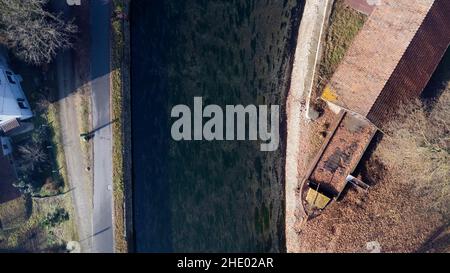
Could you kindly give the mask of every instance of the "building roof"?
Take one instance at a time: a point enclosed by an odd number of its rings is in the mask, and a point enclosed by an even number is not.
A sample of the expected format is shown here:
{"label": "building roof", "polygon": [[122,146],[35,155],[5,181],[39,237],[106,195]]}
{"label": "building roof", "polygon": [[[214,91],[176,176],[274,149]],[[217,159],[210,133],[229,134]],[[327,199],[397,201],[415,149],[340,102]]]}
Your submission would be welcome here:
{"label": "building roof", "polygon": [[446,0],[436,0],[402,58],[366,117],[379,127],[382,127],[382,122],[394,114],[394,110],[399,101],[416,97],[420,95],[426,86],[448,48],[450,41],[450,1]]}
{"label": "building roof", "polygon": [[344,0],[344,3],[351,7],[352,8],[364,14],[369,15],[371,14],[377,5],[381,3],[381,0]]}
{"label": "building roof", "polygon": [[320,192],[323,192],[332,197],[337,197],[344,189],[347,183],[347,177],[352,174],[374,136],[377,130],[375,126],[358,115],[342,110],[335,120],[332,126],[332,130],[328,135],[323,145],[306,174],[305,179],[312,185],[308,185],[314,189],[318,187]]}
{"label": "building roof", "polygon": [[[14,118],[27,119],[32,117],[33,115],[20,84],[21,78],[13,73],[9,69],[1,68],[0,66],[0,122],[1,122],[7,119]],[[21,108],[19,103],[21,103],[28,109]],[[22,102],[17,101],[21,100]]]}
{"label": "building roof", "polygon": [[348,110],[361,114],[378,126],[386,111],[392,111],[387,106],[391,107],[399,104],[401,99],[418,95],[424,88],[433,73],[446,50],[450,41],[450,1],[446,0],[383,0],[372,13],[348,50],[346,55],[324,91],[322,98]]}
{"label": "building roof", "polygon": [[20,127],[20,122],[16,119],[11,119],[4,122],[0,123],[0,132],[2,132],[5,134],[7,134],[12,131]]}

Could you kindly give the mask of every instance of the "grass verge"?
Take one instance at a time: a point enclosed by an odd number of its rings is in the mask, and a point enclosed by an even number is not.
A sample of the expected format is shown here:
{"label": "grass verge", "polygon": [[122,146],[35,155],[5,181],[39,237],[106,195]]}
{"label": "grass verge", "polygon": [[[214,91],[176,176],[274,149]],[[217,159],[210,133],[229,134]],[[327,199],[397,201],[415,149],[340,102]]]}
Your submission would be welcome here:
{"label": "grass verge", "polygon": [[127,39],[128,25],[126,18],[129,2],[126,0],[113,0],[113,6],[112,35],[112,71],[111,75],[112,89],[112,120],[114,120],[113,127],[113,177],[114,229],[115,251],[120,253],[127,252],[131,246],[127,229],[128,224],[126,212],[130,210],[126,201],[131,199],[125,197],[128,196],[127,185],[127,164],[129,164],[128,154],[127,150],[130,146],[125,142],[127,129],[123,124],[130,124],[124,121],[129,120],[128,108],[127,104],[128,100],[129,86],[128,80],[129,66],[127,55],[129,51]]}
{"label": "grass verge", "polygon": [[317,96],[319,96],[324,86],[328,82],[343,58],[348,48],[355,37],[364,24],[367,19],[367,16],[345,5],[343,0],[336,0],[333,6],[323,51],[323,55],[318,72],[318,83],[316,93]]}

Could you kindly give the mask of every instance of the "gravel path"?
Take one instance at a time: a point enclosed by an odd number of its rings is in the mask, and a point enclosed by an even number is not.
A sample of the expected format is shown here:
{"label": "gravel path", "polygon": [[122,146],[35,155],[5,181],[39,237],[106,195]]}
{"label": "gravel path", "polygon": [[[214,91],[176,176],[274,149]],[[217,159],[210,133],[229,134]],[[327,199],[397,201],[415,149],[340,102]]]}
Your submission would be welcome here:
{"label": "gravel path", "polygon": [[286,244],[287,252],[297,252],[299,246],[295,226],[297,221],[297,217],[303,215],[303,210],[296,195],[297,188],[301,179],[299,176],[299,167],[302,158],[305,151],[301,149],[300,140],[305,132],[303,132],[300,124],[304,123],[306,110],[306,99],[311,89],[314,77],[314,71],[319,58],[319,42],[323,33],[323,25],[326,21],[324,17],[329,16],[327,10],[331,7],[333,0],[318,0],[316,1],[306,1],[303,15],[299,30],[297,46],[295,56],[291,78],[291,85],[287,101],[287,132],[286,166],[285,170],[286,182],[285,188],[286,194]]}

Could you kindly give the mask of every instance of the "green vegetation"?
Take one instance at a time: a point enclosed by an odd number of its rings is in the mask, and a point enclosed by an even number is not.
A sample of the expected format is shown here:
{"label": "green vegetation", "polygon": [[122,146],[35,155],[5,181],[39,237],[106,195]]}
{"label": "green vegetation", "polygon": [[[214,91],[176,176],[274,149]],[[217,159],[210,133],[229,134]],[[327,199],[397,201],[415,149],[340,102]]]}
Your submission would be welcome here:
{"label": "green vegetation", "polygon": [[[73,217],[73,209],[71,203],[71,194],[65,194],[68,190],[65,159],[58,115],[58,101],[53,101],[56,97],[55,80],[54,70],[43,71],[35,67],[31,67],[18,60],[12,59],[13,70],[24,78],[22,85],[25,92],[35,114],[33,121],[35,129],[28,133],[13,138],[15,149],[16,164],[20,178],[17,184],[25,194],[22,198],[0,205],[0,217],[3,226],[0,232],[0,249],[11,251],[64,251],[66,242],[77,239]],[[58,211],[66,220],[57,225],[43,225],[48,216]]]}
{"label": "green vegetation", "polygon": [[[35,252],[65,252],[66,245],[68,241],[76,241],[78,240],[70,212],[70,199],[68,195],[63,195],[54,197],[40,199],[24,197],[11,201],[10,204],[6,204],[14,215],[20,215],[20,220],[12,219],[8,226],[4,226],[0,231],[0,251]],[[3,203],[0,209],[0,214],[7,214]]]}
{"label": "green vegetation", "polygon": [[[77,32],[77,27],[71,22],[65,22],[61,14],[53,14],[47,9],[49,0],[14,1],[0,0],[0,44],[6,46],[14,56],[12,63],[13,70],[24,77],[22,85],[31,106],[35,113],[35,118],[31,121],[35,129],[26,133],[12,137],[15,149],[14,156],[19,179],[15,185],[24,196],[0,205],[0,250],[15,251],[63,251],[66,242],[77,239],[71,215],[73,214],[71,202],[71,197],[68,193],[65,161],[59,121],[54,67],[48,66],[60,50],[71,48],[73,35]],[[40,69],[28,65],[43,65]]]}
{"label": "green vegetation", "polygon": [[124,127],[130,120],[127,109],[124,109],[126,104],[126,94],[125,93],[129,84],[126,79],[130,69],[127,61],[125,55],[128,51],[129,44],[126,40],[126,34],[128,23],[124,22],[123,17],[128,13],[128,1],[124,0],[114,0],[113,4],[114,16],[112,23],[112,63],[113,69],[111,73],[112,85],[112,120],[114,120],[113,129],[113,187],[114,209],[114,232],[116,252],[127,252],[129,247],[125,232],[126,228],[124,210],[130,208],[125,208],[125,176],[125,159],[127,152],[124,150],[131,147],[124,144]]}
{"label": "green vegetation", "polygon": [[69,213],[63,208],[57,208],[56,210],[52,212],[47,214],[47,215],[43,220],[41,224],[47,228],[53,228],[69,220]]}
{"label": "green vegetation", "polygon": [[347,50],[354,38],[365,23],[367,16],[345,5],[343,0],[337,0],[334,4],[331,16],[325,43],[324,44],[323,54],[319,70],[319,83],[316,95],[319,95],[325,85],[330,79],[334,72],[345,55]]}
{"label": "green vegetation", "polygon": [[32,195],[42,197],[60,194],[66,190],[66,186],[64,182],[66,177],[63,147],[61,140],[59,120],[57,116],[58,107],[56,102],[51,103],[51,98],[56,97],[54,86],[56,84],[50,79],[45,80],[44,73],[36,68],[31,68],[22,62],[14,61],[13,65],[16,71],[24,77],[22,84],[35,115],[33,120],[34,130],[26,134],[14,137],[13,141],[16,148],[15,156],[19,179],[18,187],[23,191]]}
{"label": "green vegetation", "polygon": [[[324,43],[322,48],[323,52],[318,70],[316,72],[317,76],[315,88],[312,94],[312,104],[319,112],[323,113],[324,101],[314,99],[320,97],[325,86],[329,81],[345,55],[347,50],[355,37],[364,24],[367,19],[367,16],[345,5],[343,0],[335,0],[331,13]],[[309,150],[308,157],[311,161],[315,155],[323,144],[325,138],[330,124],[335,117],[329,114],[323,116],[317,122],[313,123],[308,131],[310,148]]]}
{"label": "green vegetation", "polygon": [[15,158],[19,179],[15,186],[19,188],[24,194],[30,194],[34,196],[51,195],[57,194],[62,190],[63,182],[56,168],[53,167],[58,165],[57,164],[53,165],[56,161],[50,150],[53,148],[50,136],[51,132],[48,127],[42,127],[36,129],[28,135],[26,140],[20,141],[16,148]]}

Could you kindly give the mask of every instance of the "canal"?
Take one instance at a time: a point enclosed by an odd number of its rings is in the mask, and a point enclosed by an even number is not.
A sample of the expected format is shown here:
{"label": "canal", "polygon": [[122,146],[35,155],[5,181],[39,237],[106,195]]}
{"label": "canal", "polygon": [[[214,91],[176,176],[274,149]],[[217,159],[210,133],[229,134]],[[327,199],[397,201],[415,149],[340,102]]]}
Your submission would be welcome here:
{"label": "canal", "polygon": [[[296,35],[303,5],[303,0],[240,0],[226,1],[216,0],[164,1],[132,0],[131,10],[132,96],[133,189],[135,249],[139,252],[277,252],[285,251],[284,234],[284,198],[285,106]],[[187,104],[193,109],[193,96],[202,96],[205,104],[229,105],[274,104],[281,106],[280,124],[281,142],[279,149],[274,152],[261,152],[259,141],[173,141],[170,134],[172,122],[170,111],[175,104]]]}

